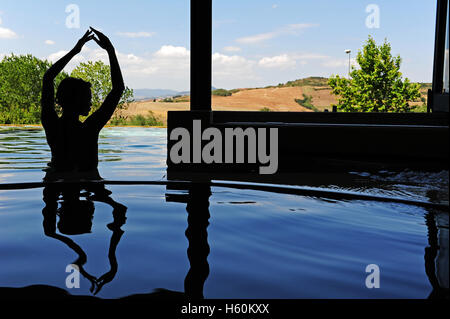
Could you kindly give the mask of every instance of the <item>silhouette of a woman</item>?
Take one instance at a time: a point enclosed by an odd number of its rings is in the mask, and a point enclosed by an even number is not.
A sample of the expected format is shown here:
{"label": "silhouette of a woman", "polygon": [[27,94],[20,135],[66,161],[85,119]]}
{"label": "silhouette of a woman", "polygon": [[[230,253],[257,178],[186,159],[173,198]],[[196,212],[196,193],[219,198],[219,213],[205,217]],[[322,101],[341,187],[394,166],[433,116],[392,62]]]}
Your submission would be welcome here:
{"label": "silhouette of a woman", "polygon": [[[125,87],[114,47],[105,35],[91,27],[77,43],[73,49],[49,68],[43,77],[41,121],[45,130],[47,141],[51,149],[52,157],[45,179],[49,180],[59,178],[83,178],[96,179],[100,178],[97,170],[98,160],[98,134],[111,117],[119,102]],[[83,122],[79,121],[79,115],[88,115],[91,108],[91,84],[80,79],[69,77],[60,82],[56,95],[56,102],[62,107],[62,116],[59,118],[55,110],[54,89],[54,79],[63,69],[74,56],[80,52],[85,43],[93,39],[102,48],[106,50],[109,56],[111,72],[112,88],[100,108],[91,115]]]}

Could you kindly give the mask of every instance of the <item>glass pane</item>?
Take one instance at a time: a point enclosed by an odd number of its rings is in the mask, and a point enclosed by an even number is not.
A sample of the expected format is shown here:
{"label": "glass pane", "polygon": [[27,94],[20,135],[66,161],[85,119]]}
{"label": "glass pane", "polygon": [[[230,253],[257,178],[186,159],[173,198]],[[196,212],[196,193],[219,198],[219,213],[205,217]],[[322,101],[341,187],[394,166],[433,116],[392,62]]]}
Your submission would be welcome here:
{"label": "glass pane", "polygon": [[[431,86],[432,76],[435,23],[436,14],[435,1],[410,0],[363,2],[358,0],[338,1],[328,0],[306,1],[281,0],[277,1],[252,1],[216,0],[213,5],[213,87],[219,89],[213,97],[213,110],[292,111],[332,111],[332,104],[338,104],[339,95],[334,95],[328,83],[332,74],[348,80],[351,67],[358,70],[357,54],[372,36],[377,46],[381,46],[385,39],[390,44],[392,57],[401,56],[400,70],[402,79],[408,78],[411,82],[420,83],[419,91],[409,103],[413,110],[426,111],[426,91]],[[374,93],[363,104],[368,104],[378,95]],[[369,111],[363,108],[353,111]]]}
{"label": "glass pane", "polygon": [[[121,115],[131,118],[140,115],[147,116],[150,110],[165,123],[168,109],[190,108],[187,102],[176,106],[172,103],[161,102],[165,99],[189,90],[189,0],[153,1],[142,0],[129,2],[100,0],[96,1],[81,0],[72,2],[23,0],[25,1],[0,1],[0,60],[11,55],[31,55],[43,61],[55,62],[73,48],[78,40],[90,26],[103,31],[110,39],[116,50],[126,86],[134,90],[134,99],[146,102],[132,103]],[[69,76],[78,65],[90,61],[101,61],[109,66],[108,54],[93,41],[89,41],[82,50],[64,69]],[[31,119],[22,118],[24,113],[20,112],[21,118],[12,121],[39,123],[39,112]],[[20,84],[20,80],[6,92],[2,92],[2,96],[13,95]],[[9,103],[1,103],[1,112],[8,113]],[[31,107],[23,100],[20,108],[26,109]],[[40,90],[35,90],[33,101],[37,100]],[[0,116],[0,123],[5,122],[5,116]]]}

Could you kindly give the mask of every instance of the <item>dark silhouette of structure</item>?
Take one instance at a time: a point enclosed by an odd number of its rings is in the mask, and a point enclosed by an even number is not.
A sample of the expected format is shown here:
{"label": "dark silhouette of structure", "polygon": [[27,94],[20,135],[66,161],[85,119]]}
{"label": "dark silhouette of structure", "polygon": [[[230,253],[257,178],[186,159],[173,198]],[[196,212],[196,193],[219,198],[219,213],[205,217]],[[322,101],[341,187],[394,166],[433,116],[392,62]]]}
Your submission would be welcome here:
{"label": "dark silhouette of structure", "polygon": [[[98,179],[100,177],[97,170],[98,160],[98,134],[111,117],[120,100],[125,87],[120,68],[113,45],[105,35],[91,27],[77,43],[73,49],[49,68],[43,77],[42,98],[42,108],[41,119],[52,154],[52,158],[45,180],[51,180],[57,176],[66,178],[74,174],[78,178]],[[108,52],[111,70],[112,89],[100,107],[83,122],[78,121],[80,116],[89,114],[91,107],[91,96],[90,83],[71,77],[65,79],[60,83],[56,95],[56,102],[62,107],[62,116],[59,118],[55,110],[54,89],[54,79],[74,56],[80,52],[85,43],[93,39],[102,48]]]}
{"label": "dark silhouette of structure", "polygon": [[[449,241],[448,237],[449,233],[448,226],[448,211],[442,210],[438,210],[430,208],[427,211],[424,217],[428,232],[428,245],[425,249],[424,262],[425,260],[425,272],[433,289],[431,293],[429,294],[428,299],[450,299],[449,280]],[[434,192],[430,191],[427,194],[431,201],[438,201]]]}
{"label": "dark silhouette of structure", "polygon": [[[167,186],[166,201],[173,202],[186,203],[186,206],[188,226],[185,232],[186,237],[189,243],[187,254],[190,264],[190,268],[185,278],[184,286],[185,290],[185,297],[189,299],[204,299],[203,289],[205,282],[209,274],[209,265],[207,258],[210,252],[207,229],[209,225],[210,212],[209,211],[209,198],[211,195],[211,189],[209,183],[193,183],[188,187],[176,187]],[[174,189],[186,191],[188,194],[174,194],[169,192]]]}

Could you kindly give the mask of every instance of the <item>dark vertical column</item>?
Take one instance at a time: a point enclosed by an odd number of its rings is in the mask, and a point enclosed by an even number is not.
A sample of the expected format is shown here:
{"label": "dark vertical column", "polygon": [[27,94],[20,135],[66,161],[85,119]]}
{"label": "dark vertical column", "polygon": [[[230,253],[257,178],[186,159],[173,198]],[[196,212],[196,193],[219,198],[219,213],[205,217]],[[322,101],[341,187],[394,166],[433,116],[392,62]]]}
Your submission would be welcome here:
{"label": "dark vertical column", "polygon": [[212,0],[191,0],[191,25],[190,34],[191,38],[190,43],[190,105],[191,111],[211,111],[211,87],[212,65]]}
{"label": "dark vertical column", "polygon": [[435,299],[439,298],[439,295],[443,299],[441,288],[439,282],[437,278],[436,269],[436,258],[438,254],[439,250],[439,246],[438,237],[439,231],[436,225],[435,214],[432,212],[427,212],[425,216],[426,225],[428,230],[428,242],[429,246],[425,248],[425,253],[424,257],[425,263],[425,272],[428,278],[433,289],[431,293],[428,297],[430,299],[434,298]]}
{"label": "dark vertical column", "polygon": [[187,253],[190,264],[190,268],[185,278],[185,294],[190,299],[204,299],[203,290],[204,284],[209,274],[209,265],[207,258],[210,252],[210,248],[208,242],[208,237],[207,228],[209,224],[210,213],[209,212],[209,198],[211,194],[210,186],[207,184],[193,184],[189,190],[189,198],[187,202],[186,210],[188,214],[188,227],[185,234],[189,242]]}
{"label": "dark vertical column", "polygon": [[444,63],[445,45],[446,27],[446,23],[448,4],[448,0],[437,0],[437,14],[436,21],[435,42],[434,61],[433,72],[433,82],[432,86],[433,94],[441,94],[443,89],[443,81]]}

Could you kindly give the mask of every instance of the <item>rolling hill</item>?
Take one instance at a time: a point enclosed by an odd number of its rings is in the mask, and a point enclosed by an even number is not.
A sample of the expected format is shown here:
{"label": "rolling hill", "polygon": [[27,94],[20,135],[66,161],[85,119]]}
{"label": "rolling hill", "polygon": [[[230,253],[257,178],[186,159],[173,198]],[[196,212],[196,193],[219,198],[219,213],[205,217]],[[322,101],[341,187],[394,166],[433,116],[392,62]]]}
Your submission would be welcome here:
{"label": "rolling hill", "polygon": [[[246,111],[287,111],[300,112],[323,111],[332,109],[331,105],[337,102],[336,96],[332,94],[331,89],[328,85],[328,79],[321,77],[309,77],[262,88],[243,88],[231,90],[218,90],[230,92],[230,96],[212,95],[212,110]],[[157,117],[166,123],[167,119],[167,111],[174,110],[189,110],[189,92],[181,92],[169,90],[135,90],[135,94],[136,102],[131,103],[128,108],[119,114],[126,117],[137,115],[146,115],[151,111]],[[426,103],[426,92],[429,85],[424,82],[421,86],[422,100],[410,104],[423,109],[423,103]],[[147,96],[147,98],[139,98],[139,97]],[[176,96],[176,98],[166,98]]]}

